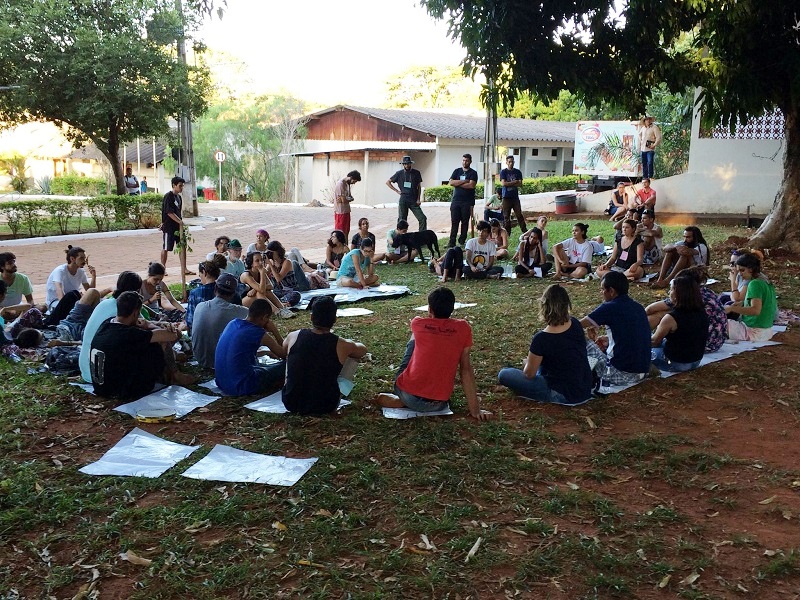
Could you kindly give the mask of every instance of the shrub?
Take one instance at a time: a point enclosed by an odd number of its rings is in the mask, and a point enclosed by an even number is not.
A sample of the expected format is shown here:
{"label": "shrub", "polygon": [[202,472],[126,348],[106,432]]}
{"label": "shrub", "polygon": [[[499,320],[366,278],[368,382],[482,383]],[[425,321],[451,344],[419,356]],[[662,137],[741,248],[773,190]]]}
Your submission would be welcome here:
{"label": "shrub", "polygon": [[54,177],[50,185],[53,194],[72,196],[97,196],[105,193],[106,189],[106,181],[101,178],[92,178],[70,174]]}
{"label": "shrub", "polygon": [[19,202],[5,202],[0,204],[0,214],[5,215],[6,220],[13,237],[17,237],[22,226],[22,214],[18,207]]}
{"label": "shrub", "polygon": [[27,229],[31,237],[35,237],[41,234],[43,228],[46,220],[44,216],[45,205],[45,201],[39,200],[31,201],[19,201],[18,208],[20,214],[22,226]]}
{"label": "shrub", "polygon": [[[574,189],[577,183],[578,177],[575,175],[567,175],[542,178],[531,178],[523,179],[522,185],[520,189],[520,194],[531,194]],[[452,197],[452,193],[453,187],[444,185],[446,186],[433,186],[425,189],[424,198],[424,202],[449,202]],[[477,198],[483,198],[484,186],[482,182],[478,182],[475,189]]]}
{"label": "shrub", "polygon": [[114,214],[114,201],[118,196],[97,196],[86,201],[87,208],[96,225],[97,231],[108,231]]}
{"label": "shrub", "polygon": [[[160,223],[162,198],[159,194],[153,193],[148,193],[136,196],[127,196],[126,206],[127,220],[132,224],[135,229],[142,227],[147,228],[153,227]],[[119,223],[119,217],[115,218]]]}
{"label": "shrub", "polygon": [[41,194],[46,195],[52,195],[51,186],[53,178],[49,176],[45,175],[36,181],[36,185]]}
{"label": "shrub", "polygon": [[59,230],[61,234],[68,234],[69,219],[73,218],[77,218],[79,222],[79,226],[78,233],[80,233],[80,217],[85,205],[82,201],[76,200],[60,200],[51,200],[45,201],[45,209],[49,212],[52,224]]}

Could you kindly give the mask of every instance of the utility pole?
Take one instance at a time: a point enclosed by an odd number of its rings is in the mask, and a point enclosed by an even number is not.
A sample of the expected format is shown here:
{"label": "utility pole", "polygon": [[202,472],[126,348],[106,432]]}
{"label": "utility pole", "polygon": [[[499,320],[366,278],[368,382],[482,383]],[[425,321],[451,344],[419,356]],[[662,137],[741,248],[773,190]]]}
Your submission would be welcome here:
{"label": "utility pole", "polygon": [[[184,216],[198,216],[197,188],[195,178],[195,163],[193,149],[192,127],[189,115],[185,114],[180,117],[178,125],[178,132],[181,143],[181,150],[179,156],[178,174],[186,181],[183,194],[183,210]],[[175,0],[176,10],[181,17],[181,27],[178,33],[177,42],[178,57],[182,64],[187,64],[182,3],[182,0]]]}

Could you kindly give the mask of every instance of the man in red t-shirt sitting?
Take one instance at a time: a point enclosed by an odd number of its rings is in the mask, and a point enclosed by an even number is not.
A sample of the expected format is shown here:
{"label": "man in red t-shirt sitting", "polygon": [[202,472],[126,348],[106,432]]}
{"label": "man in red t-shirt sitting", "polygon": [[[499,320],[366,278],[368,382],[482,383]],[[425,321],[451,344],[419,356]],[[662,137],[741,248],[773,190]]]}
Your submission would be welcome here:
{"label": "man in red t-shirt sitting", "polygon": [[481,421],[491,419],[491,413],[480,409],[477,396],[474,371],[469,357],[472,344],[472,328],[466,320],[450,318],[455,304],[455,296],[449,288],[441,287],[432,291],[428,297],[428,317],[416,317],[411,321],[412,338],[408,343],[395,383],[394,394],[382,393],[376,396],[374,402],[381,407],[404,408],[419,412],[434,412],[446,408],[454,388],[457,367],[460,373],[463,390],[467,400],[470,416]]}
{"label": "man in red t-shirt sitting", "polygon": [[[642,189],[635,191],[633,201],[633,208],[635,208],[640,217],[644,210],[651,210],[655,215],[656,191],[650,187],[651,183],[650,178],[642,178]],[[635,186],[632,187],[635,190]]]}

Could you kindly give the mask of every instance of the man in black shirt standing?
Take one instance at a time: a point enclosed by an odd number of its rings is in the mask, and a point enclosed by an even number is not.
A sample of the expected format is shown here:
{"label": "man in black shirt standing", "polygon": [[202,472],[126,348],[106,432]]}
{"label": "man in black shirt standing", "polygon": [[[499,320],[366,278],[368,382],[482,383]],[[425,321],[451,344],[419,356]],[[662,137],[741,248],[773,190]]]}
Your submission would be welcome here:
{"label": "man in black shirt standing", "polygon": [[511,215],[512,209],[523,234],[527,230],[525,219],[522,213],[521,205],[519,195],[519,188],[522,184],[523,175],[519,169],[514,168],[515,160],[513,156],[506,157],[506,168],[501,170],[500,177],[502,188],[502,210],[505,230],[510,234],[512,229]]}
{"label": "man in black shirt standing", "polygon": [[[162,232],[161,264],[165,266],[168,258],[168,253],[174,249],[176,241],[179,237],[184,225],[182,217],[182,199],[181,195],[185,182],[183,178],[175,176],[171,179],[172,190],[166,193],[162,202],[162,223],[160,228]],[[183,271],[187,274],[194,274],[187,271],[185,262],[186,260],[185,253],[181,253],[180,258]]]}
{"label": "man in black shirt standing", "polygon": [[[410,166],[414,164],[410,156],[404,156],[400,164],[404,167],[387,180],[386,185],[400,196],[398,206],[398,222],[407,220],[409,209],[418,220],[419,231],[427,230],[427,219],[421,208],[421,189],[422,177],[420,172]],[[398,184],[399,189],[393,185]]]}
{"label": "man in black shirt standing", "polygon": [[448,248],[454,247],[456,243],[456,237],[460,225],[461,229],[458,242],[461,247],[466,243],[469,222],[475,202],[475,189],[478,179],[478,173],[470,167],[472,160],[471,154],[467,153],[462,156],[462,168],[455,169],[447,185],[454,186],[450,209],[451,215],[451,228]]}

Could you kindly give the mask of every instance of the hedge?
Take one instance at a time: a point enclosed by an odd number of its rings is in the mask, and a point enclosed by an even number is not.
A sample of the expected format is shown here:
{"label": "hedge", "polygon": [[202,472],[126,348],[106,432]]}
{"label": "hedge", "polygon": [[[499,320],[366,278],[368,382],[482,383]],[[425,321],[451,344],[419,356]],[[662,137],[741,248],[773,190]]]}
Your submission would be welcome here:
{"label": "hedge", "polygon": [[15,239],[21,232],[32,237],[38,236],[44,231],[57,231],[62,234],[83,232],[81,216],[89,216],[95,221],[95,231],[108,231],[113,223],[120,229],[153,228],[160,223],[162,196],[154,192],[137,196],[104,195],[84,200],[57,200],[49,199],[13,201],[0,203],[0,217],[6,221]]}
{"label": "hedge", "polygon": [[[578,180],[578,176],[573,175],[539,178],[527,178],[522,180],[522,185],[519,189],[520,194],[531,194],[574,189]],[[450,186],[433,186],[425,189],[423,202],[448,202],[452,199],[453,188]],[[476,185],[476,198],[483,198],[484,186],[481,182]]]}
{"label": "hedge", "polygon": [[97,196],[105,193],[107,189],[107,184],[106,179],[81,176],[70,174],[54,177],[50,183],[50,192],[55,195],[80,196]]}

